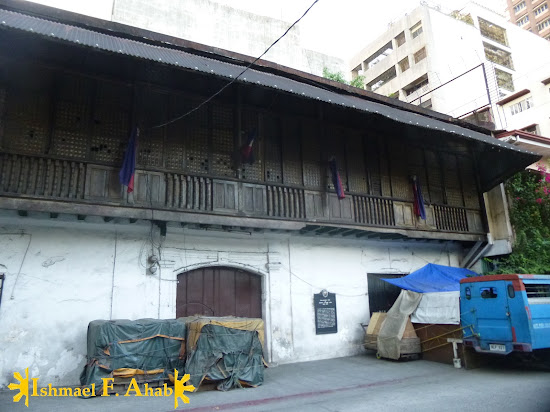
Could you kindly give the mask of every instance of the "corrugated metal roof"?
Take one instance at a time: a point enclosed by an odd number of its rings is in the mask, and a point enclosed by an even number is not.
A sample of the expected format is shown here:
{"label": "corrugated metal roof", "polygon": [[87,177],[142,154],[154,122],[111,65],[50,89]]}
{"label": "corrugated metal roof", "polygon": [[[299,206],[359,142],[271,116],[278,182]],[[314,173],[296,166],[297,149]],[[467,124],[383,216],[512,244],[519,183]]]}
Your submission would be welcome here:
{"label": "corrugated metal roof", "polygon": [[[117,53],[158,62],[213,75],[233,79],[241,73],[245,67],[175,49],[141,42],[98,32],[7,10],[0,9],[0,27],[25,31],[38,35],[110,52]],[[534,153],[497,140],[490,136],[453,124],[358,97],[340,93],[278,75],[249,69],[237,81],[273,88],[307,98],[383,116],[401,123],[441,131],[461,137],[473,139],[487,144],[527,154]]]}

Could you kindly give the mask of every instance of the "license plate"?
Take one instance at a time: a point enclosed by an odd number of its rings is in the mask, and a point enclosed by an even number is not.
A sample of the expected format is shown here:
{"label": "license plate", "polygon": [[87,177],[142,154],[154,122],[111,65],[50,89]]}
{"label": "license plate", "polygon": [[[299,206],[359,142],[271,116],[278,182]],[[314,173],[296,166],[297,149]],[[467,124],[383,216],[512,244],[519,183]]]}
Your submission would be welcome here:
{"label": "license plate", "polygon": [[506,350],[506,346],[501,344],[489,344],[489,347],[490,351],[503,352],[507,351]]}

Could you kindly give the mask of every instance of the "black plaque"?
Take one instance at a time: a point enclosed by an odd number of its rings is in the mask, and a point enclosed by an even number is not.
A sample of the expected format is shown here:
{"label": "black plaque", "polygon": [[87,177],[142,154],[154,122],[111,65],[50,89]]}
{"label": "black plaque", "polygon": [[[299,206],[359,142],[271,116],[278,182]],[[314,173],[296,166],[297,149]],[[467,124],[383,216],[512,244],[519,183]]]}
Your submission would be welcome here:
{"label": "black plaque", "polygon": [[314,294],[314,302],[315,318],[316,334],[324,334],[337,333],[337,324],[336,301],[336,297],[334,293],[326,293]]}

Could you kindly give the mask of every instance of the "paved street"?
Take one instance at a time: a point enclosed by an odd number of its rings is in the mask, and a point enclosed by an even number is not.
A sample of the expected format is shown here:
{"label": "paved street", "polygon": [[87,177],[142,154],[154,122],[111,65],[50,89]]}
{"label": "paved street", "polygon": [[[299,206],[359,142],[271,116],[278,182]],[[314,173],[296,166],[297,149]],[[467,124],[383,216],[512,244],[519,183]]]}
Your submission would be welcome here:
{"label": "paved street", "polygon": [[[360,356],[279,366],[266,369],[264,386],[257,388],[234,390],[225,393],[212,390],[190,394],[190,403],[182,407],[181,402],[178,410],[198,412],[231,410],[250,411],[423,411],[525,411],[550,412],[550,372],[504,366],[483,368],[469,371],[426,361],[396,362],[376,359],[372,353]],[[100,412],[159,411],[166,412],[174,410],[174,397],[161,398],[141,397],[100,397],[89,399],[34,397],[29,398],[29,408],[25,408],[23,402],[16,404],[12,402],[13,391],[0,391],[0,411],[45,411],[67,412],[96,411]]]}

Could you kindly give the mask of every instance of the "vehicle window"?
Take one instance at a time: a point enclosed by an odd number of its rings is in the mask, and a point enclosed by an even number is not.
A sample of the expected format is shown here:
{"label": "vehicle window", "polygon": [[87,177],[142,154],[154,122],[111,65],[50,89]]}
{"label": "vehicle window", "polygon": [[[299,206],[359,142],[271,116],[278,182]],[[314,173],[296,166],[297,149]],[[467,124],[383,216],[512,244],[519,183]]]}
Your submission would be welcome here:
{"label": "vehicle window", "polygon": [[488,299],[497,298],[497,288],[495,287],[485,287],[480,289],[482,299]]}
{"label": "vehicle window", "polygon": [[515,292],[514,288],[512,284],[509,284],[507,287],[508,294],[509,298],[514,298],[515,296]]}
{"label": "vehicle window", "polygon": [[471,291],[470,287],[466,287],[465,290],[465,296],[467,300],[470,300],[471,298]]}

